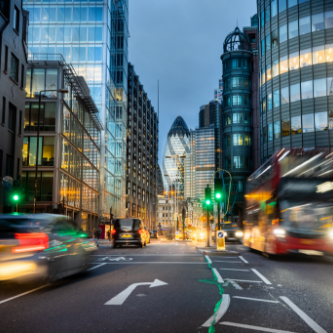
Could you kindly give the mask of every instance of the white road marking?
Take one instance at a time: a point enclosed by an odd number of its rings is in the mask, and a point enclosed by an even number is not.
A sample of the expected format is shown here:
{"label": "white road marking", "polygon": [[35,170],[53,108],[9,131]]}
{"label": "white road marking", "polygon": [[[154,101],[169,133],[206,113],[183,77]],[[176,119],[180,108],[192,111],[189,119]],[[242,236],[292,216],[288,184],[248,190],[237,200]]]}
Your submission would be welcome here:
{"label": "white road marking", "polygon": [[274,303],[279,303],[279,301],[268,300],[262,299],[252,298],[237,296],[233,296],[233,298],[248,300],[257,301],[263,302]]}
{"label": "white road marking", "polygon": [[157,279],[155,279],[154,282],[150,282],[136,283],[133,284],[128,287],[123,291],[104,304],[105,305],[122,305],[125,301],[135,289],[137,286],[146,285],[150,285],[150,288],[156,287],[164,285],[166,285],[169,283],[166,283]]}
{"label": "white road marking", "polygon": [[215,261],[213,262],[226,263],[241,264],[241,262],[235,261]]}
{"label": "white road marking", "polygon": [[230,282],[235,288],[239,290],[243,290],[243,288],[233,280],[229,280],[228,282]]}
{"label": "white road marking", "polygon": [[104,257],[108,256],[109,257],[119,257],[120,255],[123,257],[132,257],[136,256],[140,257],[153,256],[189,256],[198,257],[202,257],[202,255],[198,254],[168,254],[170,253],[164,254],[158,254],[160,253],[154,254],[148,254],[144,253],[140,254],[120,254],[120,253],[116,255],[105,254],[107,255],[92,255],[92,257],[97,256],[95,257],[100,257],[100,256]]}
{"label": "white road marking", "polygon": [[213,270],[217,278],[217,281],[220,283],[224,283],[224,281],[220,274],[219,273],[216,268],[213,268]]}
{"label": "white road marking", "polygon": [[317,333],[327,333],[327,331],[326,331],[321,327],[312,319],[304,312],[299,308],[288,298],[284,296],[280,296],[280,297],[294,312],[306,322],[308,326],[309,326]]}
{"label": "white road marking", "polygon": [[270,285],[272,284],[269,280],[260,273],[255,269],[251,269],[253,272],[265,282],[265,284]]}
{"label": "white road marking", "polygon": [[250,283],[262,283],[262,281],[252,280],[246,280],[238,279],[226,278],[226,280],[231,281],[243,282]]}
{"label": "white road marking", "polygon": [[0,300],[0,304],[3,304],[4,303],[12,300],[25,295],[33,292],[46,287],[50,285],[51,284],[47,284],[29,291],[23,293],[12,297],[1,301]]}
{"label": "white road marking", "polygon": [[225,268],[218,268],[221,270],[236,271],[251,271],[247,269],[239,269]]}
{"label": "white road marking", "polygon": [[106,264],[104,263],[100,264],[99,264],[96,266],[89,268],[87,271],[93,270],[102,266]]}
{"label": "white road marking", "polygon": [[[145,264],[198,264],[205,265],[208,263],[206,262],[108,262],[102,264],[111,265],[128,265]],[[92,264],[96,264],[98,263],[94,263]]]}
{"label": "white road marking", "polygon": [[205,257],[208,263],[211,264],[212,264],[212,262],[210,258],[206,255],[205,256]]}
{"label": "white road marking", "polygon": [[222,295],[222,301],[219,308],[216,313],[216,314],[210,317],[202,326],[203,327],[210,327],[214,320],[215,324],[216,323],[220,320],[227,310],[230,304],[230,296],[226,294]]}
{"label": "white road marking", "polygon": [[250,263],[241,256],[238,257],[245,263],[247,264]]}
{"label": "white road marking", "polygon": [[223,322],[219,323],[222,325],[226,325],[236,327],[245,328],[260,331],[274,333],[293,333],[295,332],[281,330],[262,327],[250,325],[241,324],[229,322]]}

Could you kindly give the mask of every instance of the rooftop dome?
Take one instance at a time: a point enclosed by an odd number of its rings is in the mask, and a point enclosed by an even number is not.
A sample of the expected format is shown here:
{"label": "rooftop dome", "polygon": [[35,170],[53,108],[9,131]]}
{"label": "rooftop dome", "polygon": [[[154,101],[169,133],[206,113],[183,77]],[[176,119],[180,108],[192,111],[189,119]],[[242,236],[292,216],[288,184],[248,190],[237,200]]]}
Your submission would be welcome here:
{"label": "rooftop dome", "polygon": [[252,51],[250,41],[248,35],[240,31],[240,30],[237,26],[236,29],[227,36],[224,42],[223,47],[224,53],[234,51],[243,50]]}
{"label": "rooftop dome", "polygon": [[177,135],[181,137],[186,136],[190,136],[190,132],[184,120],[181,116],[178,116],[174,121],[168,133],[168,137],[175,135]]}

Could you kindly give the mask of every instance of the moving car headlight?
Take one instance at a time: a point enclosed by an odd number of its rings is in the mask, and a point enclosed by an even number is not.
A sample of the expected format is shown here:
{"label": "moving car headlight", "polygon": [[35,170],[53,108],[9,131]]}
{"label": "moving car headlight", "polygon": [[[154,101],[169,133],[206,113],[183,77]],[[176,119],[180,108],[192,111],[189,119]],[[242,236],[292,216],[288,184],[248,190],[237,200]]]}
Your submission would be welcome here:
{"label": "moving car headlight", "polygon": [[225,230],[224,232],[224,237],[227,237],[228,235],[228,234]]}
{"label": "moving car headlight", "polygon": [[286,234],[285,230],[280,228],[277,228],[273,230],[273,233],[279,238],[285,238],[285,234]]}
{"label": "moving car headlight", "polygon": [[204,237],[204,234],[202,233],[201,232],[199,236],[202,238]]}
{"label": "moving car headlight", "polygon": [[329,238],[332,239],[333,239],[333,230],[330,230],[329,234]]}
{"label": "moving car headlight", "polygon": [[243,232],[241,231],[236,231],[235,234],[235,236],[239,238],[242,237],[243,237]]}

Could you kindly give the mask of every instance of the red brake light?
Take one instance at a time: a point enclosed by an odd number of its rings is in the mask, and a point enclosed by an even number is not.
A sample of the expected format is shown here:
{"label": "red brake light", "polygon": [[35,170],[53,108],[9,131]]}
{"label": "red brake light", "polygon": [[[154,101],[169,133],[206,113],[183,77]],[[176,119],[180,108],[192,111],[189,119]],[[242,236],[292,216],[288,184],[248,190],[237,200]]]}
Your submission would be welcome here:
{"label": "red brake light", "polygon": [[139,228],[138,233],[141,234],[142,232],[141,228],[140,230]]}
{"label": "red brake light", "polygon": [[116,230],[114,228],[111,232],[112,235],[116,234]]}
{"label": "red brake light", "polygon": [[30,233],[18,234],[19,233],[15,234],[15,239],[18,239],[19,243],[19,246],[15,247],[13,247],[11,252],[14,253],[19,253],[44,250],[49,247],[48,246],[49,239],[47,234],[43,233]]}

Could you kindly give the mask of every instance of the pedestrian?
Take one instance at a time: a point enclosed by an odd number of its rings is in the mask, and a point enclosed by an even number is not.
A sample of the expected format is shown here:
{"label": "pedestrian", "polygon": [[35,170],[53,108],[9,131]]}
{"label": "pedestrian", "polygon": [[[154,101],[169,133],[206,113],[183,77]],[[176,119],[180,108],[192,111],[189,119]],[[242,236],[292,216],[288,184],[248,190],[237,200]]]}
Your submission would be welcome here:
{"label": "pedestrian", "polygon": [[109,229],[107,232],[108,236],[108,240],[111,241],[111,232]]}
{"label": "pedestrian", "polygon": [[97,230],[97,239],[99,240],[101,236],[102,230],[99,226]]}

